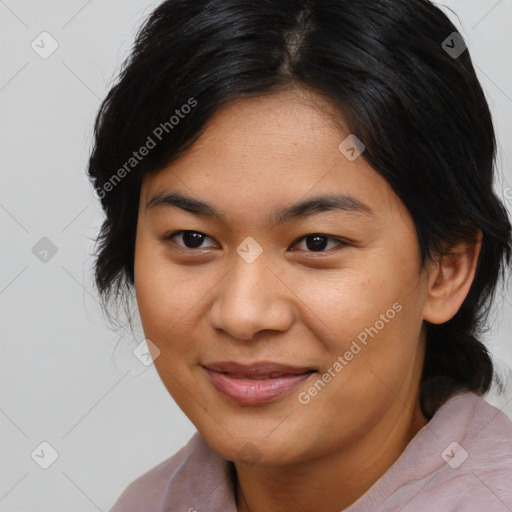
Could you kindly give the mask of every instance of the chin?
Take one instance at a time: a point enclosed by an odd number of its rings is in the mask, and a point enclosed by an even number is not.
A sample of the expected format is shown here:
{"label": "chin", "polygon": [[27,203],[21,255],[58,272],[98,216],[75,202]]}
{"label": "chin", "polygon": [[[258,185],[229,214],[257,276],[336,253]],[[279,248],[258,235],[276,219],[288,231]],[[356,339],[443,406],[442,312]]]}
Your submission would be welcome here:
{"label": "chin", "polygon": [[295,443],[290,443],[290,435],[285,437],[273,434],[267,437],[261,434],[261,430],[255,431],[253,436],[246,429],[242,435],[231,435],[224,430],[222,435],[218,435],[209,429],[205,431],[198,429],[201,435],[213,451],[223,458],[231,461],[237,464],[244,464],[258,466],[278,466],[298,462],[307,459],[306,452],[308,448],[305,444],[303,439],[296,447]]}

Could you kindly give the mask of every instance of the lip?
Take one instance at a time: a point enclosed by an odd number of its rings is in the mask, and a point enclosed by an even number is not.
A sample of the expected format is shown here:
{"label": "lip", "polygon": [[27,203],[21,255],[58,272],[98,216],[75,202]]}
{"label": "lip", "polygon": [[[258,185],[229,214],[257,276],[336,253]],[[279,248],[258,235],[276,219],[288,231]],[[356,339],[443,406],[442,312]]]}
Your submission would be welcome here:
{"label": "lip", "polygon": [[234,362],[221,362],[208,364],[203,366],[207,373],[213,386],[223,395],[241,405],[254,405],[272,402],[284,396],[316,372],[317,371],[307,367],[297,367],[266,361],[248,365],[244,365]]}

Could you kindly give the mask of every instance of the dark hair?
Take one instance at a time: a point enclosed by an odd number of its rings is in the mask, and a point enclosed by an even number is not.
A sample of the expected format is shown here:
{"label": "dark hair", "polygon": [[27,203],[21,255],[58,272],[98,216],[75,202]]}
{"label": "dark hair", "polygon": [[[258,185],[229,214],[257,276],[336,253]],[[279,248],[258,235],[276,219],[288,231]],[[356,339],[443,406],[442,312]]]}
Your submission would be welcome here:
{"label": "dark hair", "polygon": [[[511,227],[506,210],[493,191],[495,136],[490,112],[470,58],[448,17],[427,0],[185,0],[167,0],[157,7],[140,28],[131,54],[123,64],[120,75],[101,106],[94,125],[94,141],[88,172],[107,216],[98,235],[99,250],[95,264],[95,281],[105,307],[133,288],[134,247],[140,188],[144,175],[160,170],[178,157],[195,142],[213,114],[229,100],[266,95],[294,87],[308,89],[328,100],[366,148],[363,157],[384,177],[409,210],[416,227],[422,263],[459,241],[474,241],[479,229],[482,233],[482,245],[474,280],[464,303],[452,319],[440,325],[427,323],[427,345],[420,393],[423,412],[428,418],[453,394],[463,389],[485,394],[493,380],[492,357],[476,336],[483,331],[501,272],[510,261]],[[132,153],[143,147],[150,148],[142,159]],[[447,50],[458,46],[460,56]]]}

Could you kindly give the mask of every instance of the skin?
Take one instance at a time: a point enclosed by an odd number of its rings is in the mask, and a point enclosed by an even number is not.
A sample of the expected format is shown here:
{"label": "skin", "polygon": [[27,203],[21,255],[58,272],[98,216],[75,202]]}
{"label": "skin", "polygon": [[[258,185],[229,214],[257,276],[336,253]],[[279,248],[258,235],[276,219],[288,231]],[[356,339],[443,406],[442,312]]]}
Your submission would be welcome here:
{"label": "skin", "polygon": [[[388,184],[362,157],[350,162],[337,148],[350,132],[335,125],[328,114],[333,108],[311,93],[295,89],[265,97],[239,100],[225,105],[210,120],[200,139],[178,160],[144,180],[141,189],[135,252],[135,288],[144,334],[160,351],[152,350],[157,371],[170,394],[216,453],[234,462],[237,473],[237,511],[341,510],[354,502],[391,466],[417,432],[428,423],[419,406],[419,385],[424,355],[425,321],[442,324],[456,313],[468,292],[473,278],[480,246],[457,245],[449,255],[420,267],[418,240],[410,214]],[[202,365],[216,361],[235,361],[245,364],[268,361],[316,369],[319,373],[277,401],[251,406],[235,404],[215,389]],[[330,211],[276,225],[269,221],[270,212],[315,195],[334,192],[352,195],[373,209],[373,217],[354,212]],[[307,405],[297,399],[348,350],[358,334],[374,324],[396,302],[403,307]],[[164,189],[197,198],[225,212],[222,220],[211,219],[171,206],[146,209],[147,201]],[[264,251],[249,264],[235,250],[247,236],[255,239]],[[199,248],[188,248],[180,233],[167,241],[163,237],[181,229],[206,234]],[[328,235],[324,249],[311,251],[304,236],[317,233]]]}

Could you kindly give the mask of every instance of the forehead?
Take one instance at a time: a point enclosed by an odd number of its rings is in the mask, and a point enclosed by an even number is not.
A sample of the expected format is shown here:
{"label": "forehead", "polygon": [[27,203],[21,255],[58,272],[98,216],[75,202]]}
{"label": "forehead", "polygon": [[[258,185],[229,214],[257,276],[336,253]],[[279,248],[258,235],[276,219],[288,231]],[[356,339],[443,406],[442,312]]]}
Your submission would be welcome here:
{"label": "forehead", "polygon": [[299,88],[273,94],[252,98],[239,99],[229,102],[219,109],[208,121],[201,136],[191,149],[190,154],[206,150],[217,157],[230,158],[253,158],[266,159],[266,155],[288,161],[306,156],[313,156],[310,149],[319,145],[325,146],[349,133],[342,116],[334,114],[334,106],[319,96]]}
{"label": "forehead", "polygon": [[386,181],[362,157],[350,162],[338,147],[350,134],[341,116],[335,123],[334,107],[321,98],[306,92],[293,90],[262,97],[238,100],[227,103],[210,118],[198,140],[182,156],[160,171],[145,178],[143,185],[141,201],[145,204],[163,191],[175,190],[197,198],[209,198],[208,203],[220,205],[218,210],[229,210],[230,206],[239,210],[260,209],[269,212],[302,199],[336,192],[353,197],[365,204],[373,203],[373,209],[389,206],[389,199],[396,197]]}

